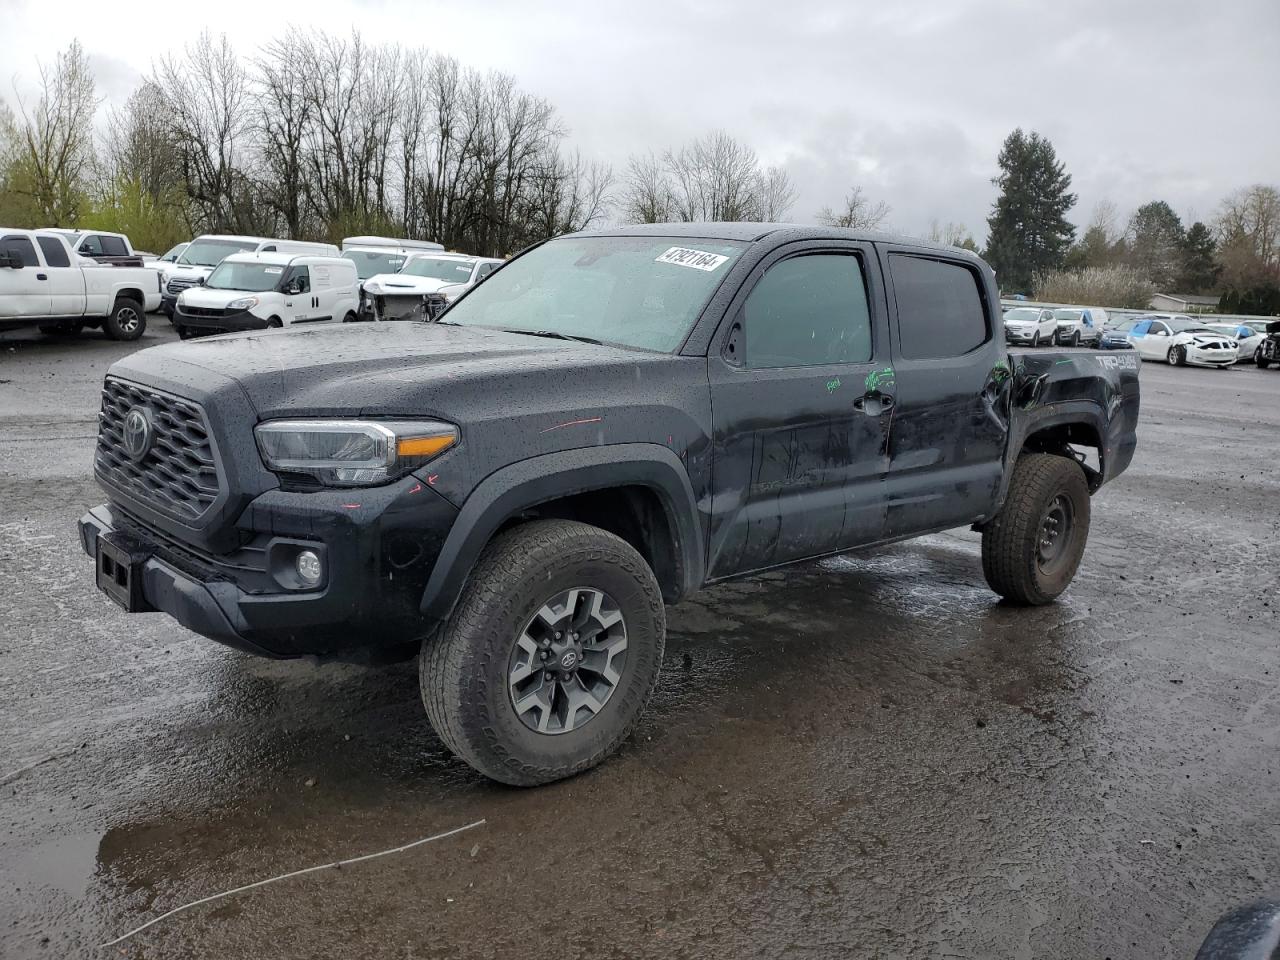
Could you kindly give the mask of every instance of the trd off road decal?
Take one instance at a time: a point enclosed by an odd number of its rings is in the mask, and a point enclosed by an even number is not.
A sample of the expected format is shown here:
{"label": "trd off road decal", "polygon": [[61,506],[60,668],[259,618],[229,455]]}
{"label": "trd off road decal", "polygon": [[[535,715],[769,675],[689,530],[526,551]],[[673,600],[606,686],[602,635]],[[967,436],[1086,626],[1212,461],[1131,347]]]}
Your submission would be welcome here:
{"label": "trd off road decal", "polygon": [[714,270],[727,261],[728,257],[694,249],[677,247],[673,247],[668,249],[656,258],[655,262],[664,263],[693,268],[709,272]]}
{"label": "trd off road decal", "polygon": [[1106,369],[1137,369],[1138,365],[1136,357],[1131,354],[1122,354],[1117,356],[1106,356],[1097,358],[1099,365]]}

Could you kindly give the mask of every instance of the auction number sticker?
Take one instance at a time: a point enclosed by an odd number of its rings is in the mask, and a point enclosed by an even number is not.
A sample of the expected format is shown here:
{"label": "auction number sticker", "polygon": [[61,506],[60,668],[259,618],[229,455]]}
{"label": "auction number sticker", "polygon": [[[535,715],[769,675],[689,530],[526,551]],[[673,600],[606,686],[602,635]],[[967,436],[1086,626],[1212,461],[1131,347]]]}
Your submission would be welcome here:
{"label": "auction number sticker", "polygon": [[694,249],[677,247],[671,247],[656,258],[655,262],[672,264],[707,271],[713,271],[729,259],[728,257]]}
{"label": "auction number sticker", "polygon": [[278,266],[274,267],[268,266],[264,268],[264,274],[273,275],[282,273],[283,268]]}

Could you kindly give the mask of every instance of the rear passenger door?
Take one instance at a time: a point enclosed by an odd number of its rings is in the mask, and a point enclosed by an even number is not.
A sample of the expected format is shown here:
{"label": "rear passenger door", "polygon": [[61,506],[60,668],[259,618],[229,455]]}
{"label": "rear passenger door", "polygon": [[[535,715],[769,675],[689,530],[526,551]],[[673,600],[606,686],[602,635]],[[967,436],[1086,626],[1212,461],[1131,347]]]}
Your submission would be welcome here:
{"label": "rear passenger door", "polygon": [[1007,405],[1008,367],[998,330],[999,305],[978,265],[964,259],[951,259],[935,250],[888,248],[881,251],[887,270],[890,309],[894,320],[893,379],[896,401],[890,438],[890,459],[886,493],[888,497],[887,536],[901,537],[970,523],[993,510],[1001,482],[1008,429]]}
{"label": "rear passenger door", "polygon": [[713,421],[712,484],[714,489],[708,564],[713,579],[875,541],[883,535],[885,505],[878,487],[888,465],[886,442],[892,399],[872,389],[889,356],[882,287],[873,249],[867,244],[834,241],[788,245],[763,260],[739,292],[713,343],[708,359]]}
{"label": "rear passenger door", "polygon": [[24,268],[18,269],[0,266],[0,317],[15,318],[33,318],[50,316],[52,299],[49,277],[30,239],[23,235],[7,235],[0,238],[0,253],[20,259]]}

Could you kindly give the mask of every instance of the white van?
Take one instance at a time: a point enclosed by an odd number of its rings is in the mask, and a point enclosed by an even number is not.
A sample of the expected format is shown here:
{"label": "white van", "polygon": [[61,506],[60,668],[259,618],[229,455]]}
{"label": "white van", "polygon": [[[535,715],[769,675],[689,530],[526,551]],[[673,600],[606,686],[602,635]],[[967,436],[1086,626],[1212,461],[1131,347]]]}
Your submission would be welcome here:
{"label": "white van", "polygon": [[444,250],[444,246],[436,242],[371,236],[358,236],[343,238],[341,255],[355,262],[359,279],[363,281],[375,275],[393,273],[398,271],[410,254],[424,252],[439,252]]}
{"label": "white van", "polygon": [[173,322],[183,340],[196,334],[268,328],[334,320],[356,321],[359,302],[359,282],[353,262],[339,256],[299,256],[282,252],[235,253],[222,260],[204,281],[177,294]]}
{"label": "white van", "polygon": [[193,239],[173,264],[161,267],[164,279],[161,308],[172,320],[174,313],[174,306],[178,294],[208,277],[214,268],[228,255],[241,252],[276,252],[297,255],[307,254],[324,257],[338,257],[339,251],[335,244],[258,237],[225,235],[203,235]]}

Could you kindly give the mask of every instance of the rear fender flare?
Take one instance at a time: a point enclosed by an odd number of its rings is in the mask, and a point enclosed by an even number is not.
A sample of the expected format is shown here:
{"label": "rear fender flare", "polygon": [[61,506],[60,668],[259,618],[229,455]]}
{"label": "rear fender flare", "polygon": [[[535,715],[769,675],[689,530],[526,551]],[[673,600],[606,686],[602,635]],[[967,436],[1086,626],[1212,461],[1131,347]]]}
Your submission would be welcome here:
{"label": "rear fender flare", "polygon": [[466,498],[444,542],[424,590],[420,608],[425,617],[436,622],[447,619],[479,555],[503,523],[524,510],[565,496],[624,486],[644,486],[656,493],[664,510],[678,563],[681,596],[699,588],[704,578],[705,553],[697,503],[685,466],[672,450],[659,444],[630,443],[575,449],[530,458],[502,468],[483,480]]}
{"label": "rear fender flare", "polygon": [[1108,436],[1107,421],[1096,404],[1087,400],[1061,402],[1029,411],[1016,411],[1014,419],[1017,433],[1011,434],[996,507],[991,516],[1001,509],[1006,498],[1014,464],[1023,451],[1027,439],[1039,431],[1052,427],[1077,424],[1091,428],[1099,439],[1098,455],[1099,459],[1099,472],[1102,477],[1106,477],[1107,448]]}

